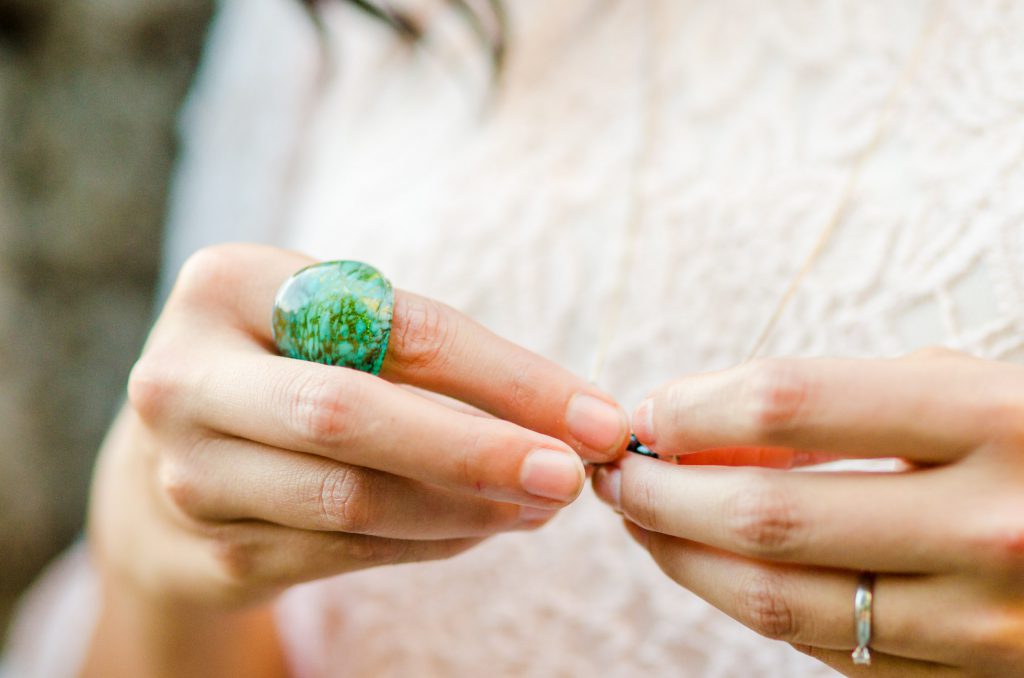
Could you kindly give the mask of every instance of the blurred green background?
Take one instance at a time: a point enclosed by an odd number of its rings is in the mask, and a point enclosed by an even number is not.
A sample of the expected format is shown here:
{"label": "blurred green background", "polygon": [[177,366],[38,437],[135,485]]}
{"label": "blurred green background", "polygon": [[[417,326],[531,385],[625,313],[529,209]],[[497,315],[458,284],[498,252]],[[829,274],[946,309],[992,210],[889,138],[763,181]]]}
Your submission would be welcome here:
{"label": "blurred green background", "polygon": [[142,343],[150,319],[168,182],[175,151],[174,120],[195,68],[213,0],[0,0],[0,636],[8,624],[14,601],[48,561],[76,537],[82,527],[91,466],[106,427],[123,394],[125,378]]}

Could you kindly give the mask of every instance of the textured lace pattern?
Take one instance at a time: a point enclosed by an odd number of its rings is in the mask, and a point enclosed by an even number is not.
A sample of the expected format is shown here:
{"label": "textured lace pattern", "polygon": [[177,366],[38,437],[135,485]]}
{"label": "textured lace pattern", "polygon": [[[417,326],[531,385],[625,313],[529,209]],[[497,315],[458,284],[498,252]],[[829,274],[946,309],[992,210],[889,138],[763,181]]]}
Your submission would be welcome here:
{"label": "textured lace pattern", "polygon": [[[832,211],[855,158],[872,137],[885,101],[927,21],[929,3],[773,1],[619,2],[517,0],[512,6],[515,50],[499,101],[483,115],[475,104],[486,92],[478,52],[451,27],[448,43],[425,55],[407,55],[388,36],[343,11],[327,15],[336,74],[314,115],[286,202],[287,243],[321,257],[361,257],[392,273],[395,283],[447,301],[505,335],[584,374],[592,359],[620,260],[634,168],[646,125],[656,125],[656,145],[639,183],[644,212],[621,327],[614,338],[601,384],[628,404],[673,375],[724,367],[740,361]],[[1024,4],[966,1],[943,4],[914,78],[897,97],[881,146],[869,159],[844,222],[765,347],[768,355],[894,355],[937,342],[992,358],[1024,358],[1024,190],[1024,115]],[[672,584],[624,534],[616,518],[589,495],[540,533],[500,537],[451,562],[370,571],[296,589],[282,606],[283,619],[309,675],[592,675],[787,676],[831,673],[782,644],[762,639]]]}
{"label": "textured lace pattern", "polygon": [[[877,128],[877,117],[932,8],[942,10],[915,77],[896,99],[888,133],[868,162],[844,222],[766,344],[767,355],[888,356],[939,343],[987,357],[1020,361],[1024,347],[1024,3],[989,1],[644,0],[511,1],[515,49],[500,97],[485,114],[483,61],[455,22],[442,17],[447,38],[430,51],[410,54],[383,30],[338,7],[327,11],[333,76],[315,108],[307,109],[320,75],[306,28],[283,0],[236,0],[225,4],[187,121],[187,148],[171,240],[171,262],[241,220],[317,257],[363,258],[391,274],[396,285],[446,300],[511,339],[585,374],[593,355],[619,263],[634,162],[646,124],[656,125],[657,143],[639,182],[644,211],[623,314],[600,382],[628,406],[665,378],[740,362],[834,208],[852,162]],[[281,602],[282,628],[303,676],[812,676],[832,673],[782,644],[761,638],[671,583],[626,536],[617,519],[589,493],[540,533],[502,536],[450,562],[381,569],[298,587]]]}

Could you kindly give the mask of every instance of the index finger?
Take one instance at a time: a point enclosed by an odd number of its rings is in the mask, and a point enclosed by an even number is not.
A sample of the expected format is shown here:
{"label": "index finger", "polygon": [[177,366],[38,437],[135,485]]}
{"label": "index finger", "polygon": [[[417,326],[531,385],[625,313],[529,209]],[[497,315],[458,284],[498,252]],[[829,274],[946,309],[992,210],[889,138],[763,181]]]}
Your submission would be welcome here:
{"label": "index finger", "polygon": [[661,455],[681,455],[704,450],[731,447],[782,447],[821,451],[856,457],[902,457],[925,463],[948,463],[964,456],[994,434],[993,406],[1017,396],[1019,375],[995,374],[981,360],[944,358],[940,360],[910,359],[863,360],[814,358],[810,359],[774,359],[752,363],[728,370],[680,379],[662,388],[634,413],[634,430],[641,441]]}
{"label": "index finger", "polygon": [[[553,362],[501,338],[447,305],[396,289],[391,335],[380,376],[390,381],[408,384],[447,395],[528,429],[563,440],[587,460],[602,462],[615,458],[624,450],[628,436],[627,414],[609,396]],[[300,254],[258,245],[238,244],[210,248],[193,257],[183,270],[178,292],[182,297],[194,296],[219,318],[230,317],[236,326],[269,350],[275,350],[269,321],[277,288],[295,272],[315,261]]]}

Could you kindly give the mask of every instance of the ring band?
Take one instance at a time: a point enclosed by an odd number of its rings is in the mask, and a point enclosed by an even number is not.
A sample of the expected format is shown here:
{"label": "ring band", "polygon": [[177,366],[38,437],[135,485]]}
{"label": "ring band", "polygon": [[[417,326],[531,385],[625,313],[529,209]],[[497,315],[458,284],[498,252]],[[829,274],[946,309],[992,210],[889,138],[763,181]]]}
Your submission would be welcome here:
{"label": "ring band", "polygon": [[872,634],[872,621],[875,575],[869,572],[862,572],[858,579],[854,602],[855,606],[856,638],[857,646],[851,654],[854,665],[871,665],[871,658],[870,645]]}
{"label": "ring band", "polygon": [[312,265],[297,272],[282,285],[275,298],[272,321],[274,341],[281,355],[310,362],[347,367],[376,375],[381,370],[390,337],[394,303],[394,292],[391,282],[372,266],[358,261],[331,261]]}

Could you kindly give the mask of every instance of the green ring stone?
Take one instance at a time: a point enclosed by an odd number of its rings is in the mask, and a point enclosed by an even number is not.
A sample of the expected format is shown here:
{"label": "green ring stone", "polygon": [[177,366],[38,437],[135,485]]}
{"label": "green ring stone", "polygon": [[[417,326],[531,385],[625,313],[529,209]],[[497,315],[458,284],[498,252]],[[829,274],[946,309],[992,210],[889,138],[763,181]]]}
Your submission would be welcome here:
{"label": "green ring stone", "polygon": [[343,366],[376,375],[381,370],[390,336],[394,303],[394,292],[390,281],[369,264],[353,261],[332,261],[312,265],[297,272],[283,284],[276,296],[272,321],[275,344],[282,356],[324,364]]}

